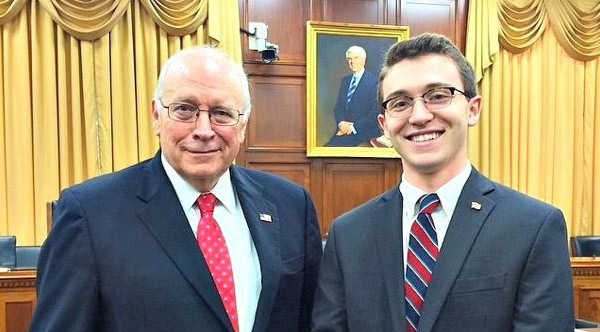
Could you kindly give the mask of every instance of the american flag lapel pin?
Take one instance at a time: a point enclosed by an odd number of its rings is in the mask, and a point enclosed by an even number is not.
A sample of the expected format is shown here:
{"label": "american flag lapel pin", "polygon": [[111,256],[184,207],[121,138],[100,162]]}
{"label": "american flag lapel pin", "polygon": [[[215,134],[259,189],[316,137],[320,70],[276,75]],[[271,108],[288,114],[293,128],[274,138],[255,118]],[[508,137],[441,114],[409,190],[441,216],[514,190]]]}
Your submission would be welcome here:
{"label": "american flag lapel pin", "polygon": [[479,202],[473,201],[471,203],[471,209],[477,210],[481,210],[482,206]]}
{"label": "american flag lapel pin", "polygon": [[272,219],[271,215],[262,213],[259,215],[260,220],[264,222],[271,223],[273,222]]}

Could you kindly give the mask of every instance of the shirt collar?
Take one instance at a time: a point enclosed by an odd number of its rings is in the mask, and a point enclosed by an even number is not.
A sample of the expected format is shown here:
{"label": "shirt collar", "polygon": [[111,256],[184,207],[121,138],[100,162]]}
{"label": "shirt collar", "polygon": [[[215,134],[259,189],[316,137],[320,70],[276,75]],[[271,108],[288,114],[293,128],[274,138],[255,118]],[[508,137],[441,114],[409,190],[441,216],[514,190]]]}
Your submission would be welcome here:
{"label": "shirt collar", "polygon": [[426,193],[422,190],[408,182],[405,178],[404,173],[402,176],[402,181],[400,182],[399,189],[402,195],[403,199],[403,210],[410,211],[412,215],[416,214],[416,210],[417,208],[416,204],[419,198]]}
{"label": "shirt collar", "polygon": [[470,175],[472,168],[471,164],[467,162],[467,165],[453,178],[437,190],[436,193],[440,199],[440,201],[444,211],[449,218],[452,216],[463,188]]}
{"label": "shirt collar", "polygon": [[[442,209],[448,218],[451,218],[455,209],[460,194],[471,172],[472,168],[471,164],[467,162],[467,165],[454,177],[438,189],[435,193],[438,195]],[[427,193],[406,180],[404,173],[399,188],[403,198],[404,210],[409,209],[414,214],[418,213],[416,204],[419,198],[423,195]]]}
{"label": "shirt collar", "polygon": [[[170,164],[161,152],[161,161],[166,173],[174,188],[181,205],[186,210],[193,207],[201,193],[185,180]],[[218,200],[230,212],[235,211],[236,202],[230,175],[229,168],[221,176],[215,186],[210,192],[213,193]]]}
{"label": "shirt collar", "polygon": [[236,197],[234,193],[233,186],[231,181],[230,172],[229,168],[228,168],[211,191],[221,203],[230,213],[234,213],[236,206]]}
{"label": "shirt collar", "polygon": [[365,69],[363,68],[362,70],[356,73],[353,73],[353,77],[357,78],[355,79],[357,80],[361,80],[359,79],[363,76]]}

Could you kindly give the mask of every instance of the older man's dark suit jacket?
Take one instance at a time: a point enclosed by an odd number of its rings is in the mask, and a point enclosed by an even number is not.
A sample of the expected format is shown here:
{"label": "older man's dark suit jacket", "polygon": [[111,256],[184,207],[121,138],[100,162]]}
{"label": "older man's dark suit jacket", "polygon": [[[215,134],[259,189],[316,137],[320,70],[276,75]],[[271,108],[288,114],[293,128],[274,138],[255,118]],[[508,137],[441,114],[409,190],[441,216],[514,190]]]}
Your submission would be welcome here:
{"label": "older man's dark suit jacket", "polygon": [[[326,145],[331,147],[340,146],[357,146],[362,143],[367,141],[371,138],[379,137],[381,134],[377,119],[379,112],[379,108],[377,100],[377,85],[379,81],[376,75],[364,71],[363,75],[357,86],[350,103],[347,105],[347,94],[352,77],[352,74],[346,76],[342,79],[334,111],[335,121],[336,126],[342,121],[353,122],[357,133],[352,135],[336,136],[335,133]],[[337,133],[337,126],[335,131]]]}
{"label": "older man's dark suit jacket", "polygon": [[[202,254],[172,186],[162,166],[159,153],[155,158],[119,172],[94,179],[64,191],[56,207],[54,227],[42,249],[38,273],[38,304],[31,331],[233,331],[232,327]],[[309,194],[301,187],[274,175],[232,166],[231,171],[232,183],[241,203],[259,258],[262,277],[262,286],[253,331],[299,331],[308,329],[318,266],[322,250],[315,210]],[[262,221],[261,214],[271,215],[271,222]]]}
{"label": "older man's dark suit jacket", "polygon": [[[573,331],[573,293],[565,224],[562,214],[558,209],[492,182],[473,170],[461,193],[444,240],[433,274],[433,279],[426,296],[418,331],[463,332],[528,331]],[[321,266],[313,315],[314,331],[406,331],[405,317],[402,234],[402,196],[397,187],[336,220],[330,230]]]}

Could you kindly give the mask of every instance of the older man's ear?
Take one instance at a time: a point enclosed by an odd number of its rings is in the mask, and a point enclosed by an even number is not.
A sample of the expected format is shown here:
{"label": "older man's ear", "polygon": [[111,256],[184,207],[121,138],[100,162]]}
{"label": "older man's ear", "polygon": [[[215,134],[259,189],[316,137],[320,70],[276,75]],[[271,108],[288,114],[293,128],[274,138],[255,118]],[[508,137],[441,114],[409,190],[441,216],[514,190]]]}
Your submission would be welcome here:
{"label": "older man's ear", "polygon": [[152,100],[151,104],[152,120],[152,125],[155,135],[158,136],[160,135],[160,109],[157,104],[155,100]]}

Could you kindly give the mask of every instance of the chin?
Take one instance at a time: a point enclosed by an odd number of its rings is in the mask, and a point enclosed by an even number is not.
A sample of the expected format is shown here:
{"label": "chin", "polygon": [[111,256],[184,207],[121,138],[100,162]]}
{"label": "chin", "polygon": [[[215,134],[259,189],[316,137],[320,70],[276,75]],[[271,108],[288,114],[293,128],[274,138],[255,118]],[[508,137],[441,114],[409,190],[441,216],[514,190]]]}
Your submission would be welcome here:
{"label": "chin", "polygon": [[217,177],[224,173],[224,170],[219,169],[216,167],[202,167],[204,168],[190,170],[192,171],[190,173],[193,177],[198,178],[204,178]]}
{"label": "chin", "polygon": [[[422,160],[425,158],[420,158],[417,155],[416,158],[404,159],[405,163],[410,165],[409,167],[421,174],[429,174],[434,173],[438,171],[443,168],[443,164],[441,162],[432,160]],[[409,164],[408,160],[412,161]]]}

